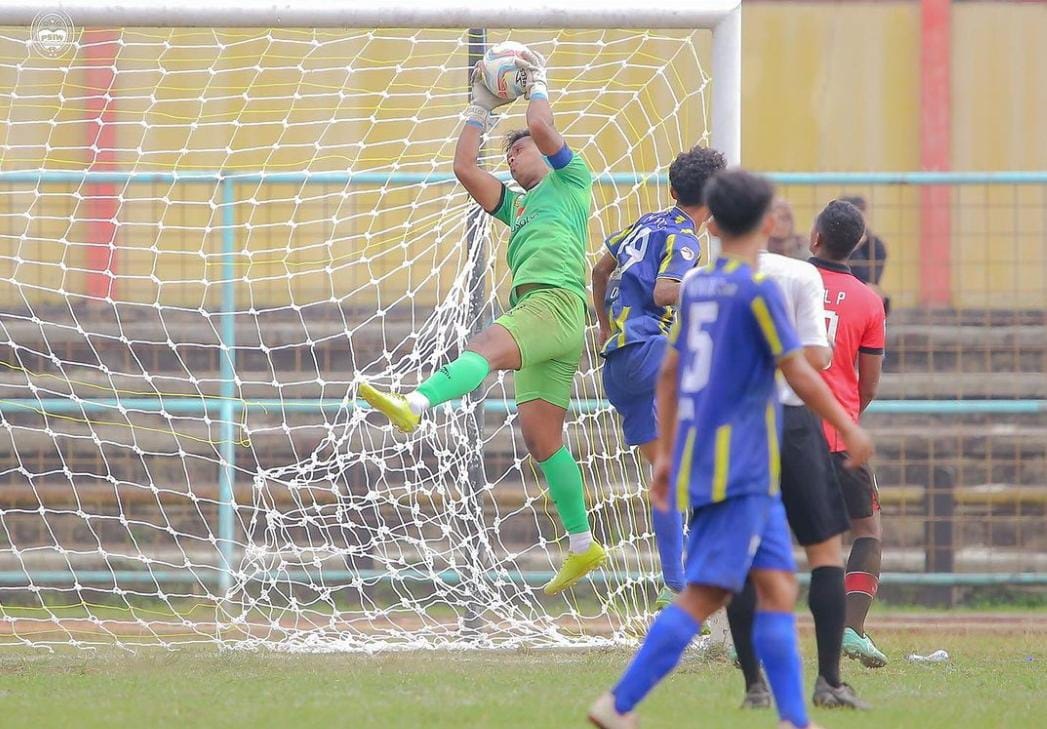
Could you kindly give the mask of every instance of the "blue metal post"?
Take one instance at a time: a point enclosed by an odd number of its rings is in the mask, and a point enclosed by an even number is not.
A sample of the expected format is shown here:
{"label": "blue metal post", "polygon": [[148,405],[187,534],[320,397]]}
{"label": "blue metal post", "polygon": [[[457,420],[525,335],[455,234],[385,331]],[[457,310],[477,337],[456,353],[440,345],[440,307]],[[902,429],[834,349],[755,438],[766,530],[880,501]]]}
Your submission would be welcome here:
{"label": "blue metal post", "polygon": [[218,545],[220,553],[219,590],[224,593],[231,587],[234,552],[234,505],[236,413],[238,409],[234,408],[237,392],[235,377],[236,238],[235,233],[235,181],[224,177],[220,183],[222,195],[222,296],[221,339],[223,346],[220,367],[221,394],[220,419],[220,455],[218,522]]}

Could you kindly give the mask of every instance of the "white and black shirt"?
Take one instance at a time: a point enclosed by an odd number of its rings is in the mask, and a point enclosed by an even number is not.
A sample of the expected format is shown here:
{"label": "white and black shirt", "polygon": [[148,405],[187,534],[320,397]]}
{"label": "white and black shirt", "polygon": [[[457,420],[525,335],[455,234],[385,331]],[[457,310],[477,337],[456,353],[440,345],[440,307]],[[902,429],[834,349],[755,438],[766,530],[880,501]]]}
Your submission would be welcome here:
{"label": "white and black shirt", "polygon": [[[828,347],[823,282],[816,268],[807,262],[761,250],[759,258],[759,271],[775,281],[784,295],[787,313],[797,332],[798,338],[803,347],[814,346]],[[798,406],[804,404],[779,374],[777,380],[780,400],[784,405]]]}

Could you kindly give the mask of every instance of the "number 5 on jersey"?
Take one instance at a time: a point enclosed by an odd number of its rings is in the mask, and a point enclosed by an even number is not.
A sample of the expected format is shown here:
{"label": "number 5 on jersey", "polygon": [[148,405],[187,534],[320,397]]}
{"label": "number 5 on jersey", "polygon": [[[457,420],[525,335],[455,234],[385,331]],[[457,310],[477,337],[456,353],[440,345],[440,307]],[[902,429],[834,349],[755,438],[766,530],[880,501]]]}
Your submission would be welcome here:
{"label": "number 5 on jersey", "polygon": [[688,312],[687,347],[693,357],[681,376],[681,392],[692,393],[702,390],[708,383],[713,351],[713,339],[705,327],[716,321],[718,314],[718,303],[714,301],[707,301],[690,304]]}

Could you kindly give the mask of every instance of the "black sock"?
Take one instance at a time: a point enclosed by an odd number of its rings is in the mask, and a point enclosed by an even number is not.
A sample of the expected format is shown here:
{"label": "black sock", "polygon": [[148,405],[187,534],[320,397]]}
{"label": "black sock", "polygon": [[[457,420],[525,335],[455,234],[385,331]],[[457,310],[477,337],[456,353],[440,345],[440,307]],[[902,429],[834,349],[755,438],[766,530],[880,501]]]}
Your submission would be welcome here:
{"label": "black sock", "polygon": [[844,571],[842,567],[823,566],[812,570],[808,599],[808,605],[813,616],[817,645],[819,673],[834,687],[840,684],[839,674],[841,649],[846,610],[846,602],[844,588]]}
{"label": "black sock", "polygon": [[861,537],[853,542],[847,565],[847,574],[845,579],[846,599],[846,626],[851,628],[861,636],[865,633],[864,623],[878,588],[881,566],[882,545],[879,539],[868,537]]}
{"label": "black sock", "polygon": [[754,650],[752,637],[756,604],[756,593],[755,588],[751,580],[747,580],[742,592],[734,595],[727,607],[727,614],[732,636],[740,665],[745,679],[747,689],[762,680],[758,661]]}

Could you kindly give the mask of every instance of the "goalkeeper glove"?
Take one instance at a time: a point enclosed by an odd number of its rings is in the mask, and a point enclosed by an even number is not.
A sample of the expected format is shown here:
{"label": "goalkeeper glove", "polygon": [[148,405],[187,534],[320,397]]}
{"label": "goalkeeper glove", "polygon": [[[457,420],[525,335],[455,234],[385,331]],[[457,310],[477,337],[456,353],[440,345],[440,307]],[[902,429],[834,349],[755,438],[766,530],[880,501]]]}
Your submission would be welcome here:
{"label": "goalkeeper glove", "polygon": [[542,55],[529,49],[522,50],[514,63],[524,72],[524,85],[525,97],[529,100],[535,97],[548,98],[548,89],[546,73],[546,61]]}
{"label": "goalkeeper glove", "polygon": [[504,99],[491,92],[483,82],[483,60],[476,62],[472,73],[471,102],[463,113],[466,123],[472,123],[480,127],[482,131],[487,132],[494,126],[496,119],[492,112],[495,108],[507,104],[510,100]]}

